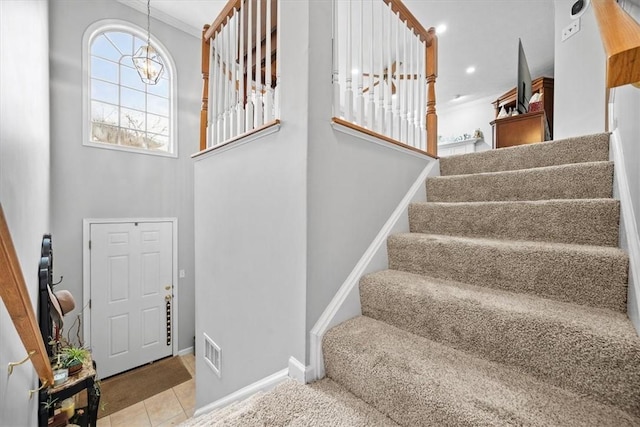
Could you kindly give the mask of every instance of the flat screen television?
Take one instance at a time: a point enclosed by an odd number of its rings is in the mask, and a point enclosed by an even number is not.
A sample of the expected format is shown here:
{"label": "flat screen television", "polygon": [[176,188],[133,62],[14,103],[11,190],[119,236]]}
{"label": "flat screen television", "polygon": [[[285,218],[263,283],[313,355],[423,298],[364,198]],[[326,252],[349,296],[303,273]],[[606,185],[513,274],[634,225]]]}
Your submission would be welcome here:
{"label": "flat screen television", "polygon": [[517,82],[517,110],[521,115],[528,112],[529,101],[532,95],[532,81],[530,72],[522,44],[521,40],[519,39],[518,59]]}

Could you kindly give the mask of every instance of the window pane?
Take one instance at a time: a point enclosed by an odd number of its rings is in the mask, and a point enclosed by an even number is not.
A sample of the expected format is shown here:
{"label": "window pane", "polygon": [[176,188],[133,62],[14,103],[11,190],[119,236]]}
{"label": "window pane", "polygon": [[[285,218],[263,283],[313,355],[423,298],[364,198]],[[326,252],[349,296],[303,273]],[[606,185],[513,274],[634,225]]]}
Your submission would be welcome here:
{"label": "window pane", "polygon": [[91,77],[100,79],[115,83],[118,83],[118,67],[117,63],[101,59],[97,57],[91,57]]}
{"label": "window pane", "polygon": [[109,32],[104,34],[116,47],[123,55],[133,55],[133,35],[121,32]]}
{"label": "window pane", "polygon": [[169,121],[167,117],[149,114],[147,116],[147,131],[158,134],[167,135],[169,134]]}
{"label": "window pane", "polygon": [[91,140],[94,142],[99,142],[113,144],[118,144],[118,139],[119,129],[115,126],[110,126],[103,123],[98,123],[92,122],[91,127]]}
{"label": "window pane", "polygon": [[120,144],[125,146],[141,148],[146,148],[145,139],[145,133],[129,129],[121,129],[120,136]]}
{"label": "window pane", "polygon": [[143,83],[134,66],[131,56],[141,47],[147,44],[146,37],[137,37],[124,28],[113,31],[105,31],[94,38],[89,48],[90,72],[90,141],[116,145],[124,147],[131,147],[158,152],[172,152],[173,142],[171,138],[171,78],[167,66],[166,58],[161,55],[166,67],[157,85],[148,85]]}
{"label": "window pane", "polygon": [[[160,79],[156,85],[148,85],[148,92],[157,95],[167,98],[169,97],[169,84],[168,80],[164,78],[160,78]],[[167,74],[167,69],[166,64],[163,72],[163,76]]]}
{"label": "window pane", "polygon": [[169,150],[169,141],[167,136],[160,135],[154,134],[149,133],[147,139],[147,148],[151,150],[161,151],[168,152]]}
{"label": "window pane", "polygon": [[118,125],[118,110],[117,106],[102,103],[94,101],[92,101],[91,106],[91,118],[92,122],[97,123],[101,123],[113,125]]}
{"label": "window pane", "polygon": [[145,90],[145,85],[142,81],[138,73],[135,69],[123,65],[120,69],[121,75],[121,84],[128,87],[143,91]]}
{"label": "window pane", "polygon": [[169,103],[168,99],[148,94],[147,97],[147,111],[151,113],[167,116],[169,115]]}
{"label": "window pane", "polygon": [[91,99],[103,101],[114,104],[118,104],[118,87],[117,85],[92,79],[91,82]]}
{"label": "window pane", "polygon": [[91,54],[97,56],[115,61],[115,62],[119,61],[122,55],[106,37],[102,34],[95,38],[91,46]]}
{"label": "window pane", "polygon": [[121,106],[131,108],[143,111],[145,110],[145,96],[144,92],[129,89],[125,87],[121,87]]}
{"label": "window pane", "polygon": [[134,53],[138,51],[139,48],[147,44],[146,41],[134,36],[134,44],[133,51]]}
{"label": "window pane", "polygon": [[145,113],[140,111],[122,108],[120,118],[120,125],[122,128],[126,128],[137,131],[142,133],[146,132],[146,126]]}

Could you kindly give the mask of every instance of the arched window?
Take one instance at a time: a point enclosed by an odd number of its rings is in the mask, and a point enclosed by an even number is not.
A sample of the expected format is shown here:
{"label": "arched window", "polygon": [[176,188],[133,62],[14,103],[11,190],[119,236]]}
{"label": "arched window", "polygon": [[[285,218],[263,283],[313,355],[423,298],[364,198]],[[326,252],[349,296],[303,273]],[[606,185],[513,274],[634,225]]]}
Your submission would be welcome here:
{"label": "arched window", "polygon": [[144,83],[136,70],[132,60],[134,53],[142,46],[147,45],[146,32],[130,24],[111,20],[98,22],[90,27],[85,34],[85,127],[84,145],[141,152],[162,155],[177,156],[177,149],[175,141],[174,74],[173,63],[167,52],[152,35],[151,44],[159,54],[164,64],[164,70],[157,84],[153,85]]}

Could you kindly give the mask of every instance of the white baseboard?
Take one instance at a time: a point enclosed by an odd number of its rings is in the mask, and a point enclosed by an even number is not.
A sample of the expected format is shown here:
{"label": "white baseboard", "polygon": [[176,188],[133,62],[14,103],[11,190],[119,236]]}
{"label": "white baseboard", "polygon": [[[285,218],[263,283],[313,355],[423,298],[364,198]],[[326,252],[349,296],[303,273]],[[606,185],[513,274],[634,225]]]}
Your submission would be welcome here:
{"label": "white baseboard", "polygon": [[341,322],[362,314],[359,303],[358,284],[361,277],[366,273],[387,268],[388,264],[386,249],[387,238],[390,234],[409,231],[408,218],[408,207],[411,202],[422,201],[426,200],[425,182],[427,177],[439,174],[439,161],[432,161],[425,167],[367,249],[345,281],[341,286],[310,332],[310,359],[313,378],[306,378],[306,381],[323,378],[325,374],[322,350],[322,339],[327,330]]}
{"label": "white baseboard", "polygon": [[192,346],[178,351],[177,355],[179,356],[183,356],[191,354],[195,353],[194,352],[194,347]]}
{"label": "white baseboard", "polygon": [[311,381],[314,379],[313,370],[312,366],[306,366],[302,363],[292,356],[289,360],[289,377],[303,384]]}
{"label": "white baseboard", "polygon": [[640,336],[640,240],[638,234],[637,224],[625,165],[621,137],[617,128],[611,135],[610,140],[610,150],[611,158],[614,162],[614,195],[618,197],[620,201],[620,244],[623,249],[627,250],[629,257],[628,302],[627,313],[634,326]]}
{"label": "white baseboard", "polygon": [[270,390],[277,385],[286,380],[289,376],[289,369],[286,368],[271,375],[249,385],[216,401],[197,409],[194,414],[194,418],[210,412],[224,407],[232,403],[246,399],[259,392],[265,392]]}

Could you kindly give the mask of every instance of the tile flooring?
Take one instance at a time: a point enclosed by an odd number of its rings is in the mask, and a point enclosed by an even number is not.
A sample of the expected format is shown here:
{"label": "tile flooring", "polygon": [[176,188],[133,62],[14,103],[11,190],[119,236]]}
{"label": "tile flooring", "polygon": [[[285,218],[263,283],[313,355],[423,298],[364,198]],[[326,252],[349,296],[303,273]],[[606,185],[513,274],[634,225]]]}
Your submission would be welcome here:
{"label": "tile flooring", "polygon": [[[138,403],[105,417],[98,419],[97,427],[164,427],[177,425],[193,416],[195,404],[195,378],[192,379]],[[192,376],[195,377],[195,356],[191,354],[181,357],[183,363]]]}

